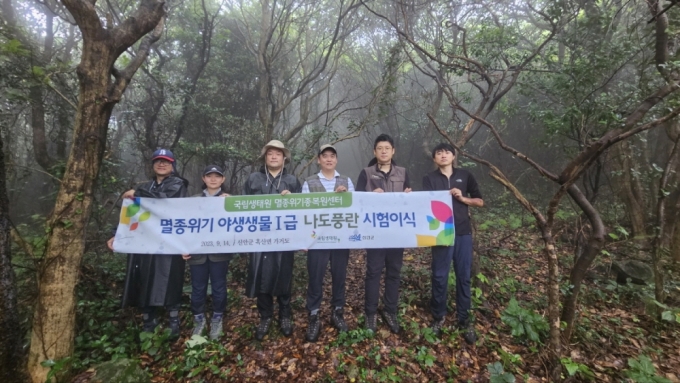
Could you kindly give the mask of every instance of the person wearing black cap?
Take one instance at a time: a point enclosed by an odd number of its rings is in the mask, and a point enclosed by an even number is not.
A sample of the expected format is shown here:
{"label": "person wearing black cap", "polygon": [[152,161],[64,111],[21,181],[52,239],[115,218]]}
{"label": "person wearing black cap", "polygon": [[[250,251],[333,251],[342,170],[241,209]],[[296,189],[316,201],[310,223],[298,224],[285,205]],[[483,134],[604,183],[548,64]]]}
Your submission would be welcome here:
{"label": "person wearing black cap", "polygon": [[[294,251],[275,251],[250,253],[246,286],[246,295],[250,298],[257,297],[257,306],[260,316],[260,322],[256,328],[255,338],[260,341],[268,334],[274,311],[274,296],[277,297],[279,308],[279,321],[281,333],[289,338],[293,332],[293,326],[291,302],[294,256]],[[284,166],[290,159],[290,153],[281,141],[272,140],[263,147],[260,157],[264,163],[258,172],[251,173],[244,184],[244,195],[281,194],[300,193],[301,186],[298,180],[294,175],[288,173]]]}
{"label": "person wearing black cap", "polygon": [[[210,282],[213,308],[213,314],[211,319],[209,336],[211,340],[218,340],[223,333],[223,317],[227,304],[227,277],[229,262],[234,254],[223,254],[204,254],[192,255],[184,254],[183,257],[189,265],[191,274],[192,291],[191,296],[191,309],[194,316],[194,327],[192,335],[203,335],[206,329],[206,318],[205,313],[208,283]],[[196,197],[225,197],[230,195],[222,188],[225,180],[223,169],[217,165],[208,165],[203,171],[202,181],[203,180],[202,193],[193,196]]]}
{"label": "person wearing black cap", "polygon": [[[128,258],[128,265],[122,300],[122,307],[140,307],[143,315],[143,332],[154,332],[157,325],[156,312],[157,307],[165,306],[169,314],[169,326],[172,338],[179,338],[180,331],[179,310],[183,288],[185,262],[180,255],[130,254]],[[143,197],[150,198],[185,198],[187,194],[188,181],[178,176],[176,172],[174,155],[169,149],[159,149],[152,154],[152,162],[154,175],[151,180],[140,184],[134,189],[126,191],[122,197],[127,198]],[[109,249],[113,250],[113,237],[108,242]]]}
{"label": "person wearing black cap", "polygon": [[[323,292],[323,282],[329,262],[332,280],[331,323],[340,332],[348,332],[348,327],[344,319],[345,293],[345,284],[349,254],[349,249],[308,250],[307,265],[309,277],[306,302],[306,307],[309,313],[309,321],[306,338],[310,342],[316,342],[320,334],[321,326],[319,315]],[[334,146],[328,144],[322,146],[318,153],[317,161],[321,168],[320,172],[307,178],[302,187],[302,193],[335,192],[354,192],[354,186],[350,178],[339,174],[336,170],[337,162],[337,152]]]}
{"label": "person wearing black cap", "polygon": [[[399,295],[400,275],[403,262],[403,248],[384,248],[382,249],[366,249],[365,303],[366,329],[377,332],[377,316],[380,288],[380,280],[384,269],[385,271],[382,318],[394,334],[400,332],[400,327],[397,316]],[[393,159],[395,151],[393,138],[386,134],[381,134],[374,141],[374,157],[360,173],[357,184],[356,191],[381,193],[388,192],[411,192],[410,182],[405,168],[397,166]]]}

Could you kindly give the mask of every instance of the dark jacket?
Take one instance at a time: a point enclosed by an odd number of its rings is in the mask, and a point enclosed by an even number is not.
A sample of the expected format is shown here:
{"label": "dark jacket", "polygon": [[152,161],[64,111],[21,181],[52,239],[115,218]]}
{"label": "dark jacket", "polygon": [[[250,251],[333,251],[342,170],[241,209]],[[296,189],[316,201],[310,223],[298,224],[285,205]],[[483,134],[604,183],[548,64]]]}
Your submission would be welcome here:
{"label": "dark jacket", "polygon": [[292,193],[301,193],[301,185],[298,179],[293,175],[288,173],[285,167],[275,178],[269,174],[265,173],[265,168],[263,165],[258,172],[254,172],[250,174],[244,186],[244,195],[251,195],[274,194],[279,194],[284,190],[288,190]]}
{"label": "dark jacket", "polygon": [[[444,190],[448,190],[455,188],[461,190],[462,194],[471,198],[483,198],[475,178],[471,173],[464,169],[454,168],[451,176],[447,177],[438,169],[434,170],[423,177],[423,191]],[[452,197],[452,201],[454,215],[455,231],[456,235],[468,235],[472,233],[469,215],[469,206]]]}
{"label": "dark jacket", "polygon": [[[190,259],[186,261],[190,265],[200,265],[205,263],[207,258],[212,262],[220,262],[229,261],[234,258],[234,254],[220,253],[214,254],[200,254],[192,255]],[[224,193],[226,193],[226,191],[222,189],[222,190],[212,197],[216,197],[225,198],[220,196]],[[206,192],[202,192],[191,197],[209,197],[204,193]]]}
{"label": "dark jacket", "polygon": [[[246,286],[246,295],[251,298],[263,293],[276,296],[281,295],[287,295],[291,294],[294,257],[294,251],[287,251],[283,252],[262,252],[250,253]],[[275,177],[267,173],[263,165],[258,172],[251,173],[244,187],[244,195],[280,194],[284,190],[288,190],[293,193],[301,193],[301,185],[299,181],[294,175],[288,174],[285,168]]]}
{"label": "dark jacket", "polygon": [[357,191],[365,191],[369,192],[379,188],[383,189],[384,192],[402,192],[406,189],[411,187],[407,172],[405,168],[396,166],[396,162],[392,161],[390,171],[386,173],[380,170],[377,163],[374,158],[369,164],[368,167],[363,169],[360,174],[355,189]]}
{"label": "dark jacket", "polygon": [[[129,254],[128,257],[126,277],[122,302],[122,307],[170,306],[180,304],[184,279],[185,261],[178,255]],[[142,183],[135,188],[135,196],[150,198],[186,198],[188,181],[176,176],[170,176],[158,184],[153,180]]]}

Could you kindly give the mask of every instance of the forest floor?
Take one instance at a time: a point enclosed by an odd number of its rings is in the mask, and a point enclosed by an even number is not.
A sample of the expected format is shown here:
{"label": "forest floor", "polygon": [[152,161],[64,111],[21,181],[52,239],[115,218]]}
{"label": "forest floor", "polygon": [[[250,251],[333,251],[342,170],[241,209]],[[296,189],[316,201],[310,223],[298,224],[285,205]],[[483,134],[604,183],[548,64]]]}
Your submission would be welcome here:
{"label": "forest floor", "polygon": [[[296,255],[293,303],[295,326],[293,337],[281,336],[275,321],[263,342],[254,341],[253,335],[258,316],[254,300],[244,297],[245,256],[232,261],[229,278],[229,311],[224,322],[225,335],[221,341],[199,344],[202,340],[190,340],[192,319],[188,309],[188,293],[182,314],[183,331],[179,341],[169,342],[162,332],[140,344],[137,339],[142,318],[132,310],[116,309],[124,271],[124,256],[105,254],[91,256],[85,265],[79,293],[79,325],[74,367],[82,372],[75,381],[86,382],[95,363],[122,356],[138,358],[153,376],[152,382],[209,381],[264,382],[268,381],[315,382],[325,381],[478,382],[498,382],[547,382],[541,343],[532,342],[527,335],[513,336],[508,320],[502,319],[512,297],[528,312],[519,321],[532,325],[541,340],[545,340],[544,318],[547,301],[544,286],[547,276],[538,236],[529,228],[501,230],[479,231],[476,252],[481,255],[481,280],[473,290],[475,327],[479,337],[475,345],[467,345],[453,326],[453,315],[447,317],[447,328],[441,338],[435,338],[429,329],[430,253],[428,249],[406,249],[399,312],[403,332],[394,336],[379,319],[379,329],[375,336],[363,329],[364,277],[365,270],[364,251],[352,251],[348,272],[345,316],[351,331],[341,335],[329,324],[330,283],[326,283],[322,313],[322,333],[317,343],[306,343],[307,314],[304,308],[307,274],[303,252]],[[680,324],[669,321],[656,321],[649,315],[651,286],[619,285],[605,278],[586,281],[581,295],[577,327],[563,359],[565,377],[572,381],[620,382],[626,380],[626,373],[645,371],[680,383]],[[572,256],[566,253],[561,256],[564,290]],[[680,289],[677,284],[671,287],[673,306],[680,307]],[[449,312],[455,312],[454,292],[451,286],[449,294]],[[608,256],[597,260],[598,264],[609,265],[612,259]],[[608,244],[608,253],[615,254],[618,249],[616,244]],[[653,363],[645,363],[640,355],[647,355]]]}

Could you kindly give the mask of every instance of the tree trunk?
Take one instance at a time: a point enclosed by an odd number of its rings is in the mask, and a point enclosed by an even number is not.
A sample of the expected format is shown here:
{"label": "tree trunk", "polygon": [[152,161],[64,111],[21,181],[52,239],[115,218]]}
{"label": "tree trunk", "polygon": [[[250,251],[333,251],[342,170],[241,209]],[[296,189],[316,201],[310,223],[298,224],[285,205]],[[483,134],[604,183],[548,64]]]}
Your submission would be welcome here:
{"label": "tree trunk", "polygon": [[675,221],[674,228],[670,243],[670,250],[671,256],[673,260],[676,264],[680,264],[680,203],[680,198],[676,204],[675,215]]}
{"label": "tree trunk", "polygon": [[586,196],[573,184],[568,190],[571,197],[581,209],[590,222],[591,230],[590,236],[581,255],[575,262],[570,275],[570,284],[572,287],[570,291],[565,297],[562,312],[562,321],[566,322],[567,326],[563,335],[565,340],[569,341],[573,333],[576,316],[576,311],[581,285],[588,269],[597,256],[599,255],[604,245],[605,228],[599,213],[592,205]]}
{"label": "tree trunk", "polygon": [[664,284],[664,276],[662,266],[662,236],[664,232],[666,203],[668,194],[666,190],[671,173],[675,167],[679,152],[680,137],[678,137],[675,142],[659,182],[659,189],[656,211],[656,217],[655,234],[652,243],[652,264],[654,273],[655,291],[655,298],[657,302],[664,303],[665,299]]}
{"label": "tree trunk", "polygon": [[48,153],[45,123],[45,111],[43,103],[43,93],[42,84],[36,84],[31,87],[29,93],[31,108],[32,143],[36,162],[44,169],[48,171],[54,165],[54,161],[50,157]]}
{"label": "tree trunk", "polygon": [[11,226],[8,209],[9,205],[6,189],[6,178],[2,137],[0,134],[0,329],[0,381],[7,383],[25,382],[24,372],[21,367],[24,356],[22,352],[21,344],[23,337],[17,307],[17,295],[14,271],[12,267],[10,230]]}
{"label": "tree trunk", "polygon": [[[131,78],[147,57],[151,44],[159,38],[163,27],[162,18],[164,14],[163,3],[153,0],[141,0],[137,10],[115,28],[105,30],[92,3],[86,0],[62,0],[75,19],[83,35],[82,55],[77,70],[79,81],[79,97],[71,147],[60,189],[57,195],[54,209],[47,222],[48,238],[44,256],[38,270],[39,295],[35,307],[28,362],[28,370],[32,383],[44,383],[49,370],[40,364],[46,360],[59,360],[71,355],[73,350],[75,315],[75,290],[84,249],[85,232],[93,201],[93,189],[101,164],[106,144],[108,124],[114,105],[118,103]],[[119,70],[114,67],[115,60],[128,48],[153,29],[157,29],[141,43],[135,56],[125,69]]]}
{"label": "tree trunk", "polygon": [[644,195],[639,178],[633,174],[637,171],[637,167],[631,159],[632,155],[630,145],[625,141],[614,147],[621,174],[618,184],[618,191],[623,203],[626,207],[630,220],[632,231],[634,237],[644,236],[646,234],[645,225],[646,221]]}
{"label": "tree trunk", "polygon": [[560,327],[560,279],[558,259],[554,243],[554,239],[551,233],[551,228],[547,227],[540,227],[544,243],[544,255],[548,263],[548,279],[546,288],[548,296],[548,319],[550,328],[549,333],[548,349],[550,362],[550,379],[553,383],[561,381],[561,365],[560,360],[562,353],[562,339]]}
{"label": "tree trunk", "polygon": [[33,382],[44,382],[48,370],[40,365],[44,360],[57,360],[72,354],[75,322],[75,289],[84,249],[84,234],[93,199],[92,190],[102,159],[109,119],[114,104],[103,98],[107,94],[108,78],[99,74],[104,73],[108,74],[111,50],[106,41],[95,41],[84,44],[82,61],[78,68],[80,83],[79,102],[73,137],[73,143],[53,212],[47,225],[51,230],[44,258],[39,271],[39,294],[35,310],[29,355],[29,372]]}

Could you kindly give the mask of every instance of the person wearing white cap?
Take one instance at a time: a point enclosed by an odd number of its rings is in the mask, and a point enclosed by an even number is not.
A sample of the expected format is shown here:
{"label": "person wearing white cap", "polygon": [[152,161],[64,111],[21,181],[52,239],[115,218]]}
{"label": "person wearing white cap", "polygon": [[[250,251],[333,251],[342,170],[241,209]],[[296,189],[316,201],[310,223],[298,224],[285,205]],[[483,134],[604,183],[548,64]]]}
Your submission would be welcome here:
{"label": "person wearing white cap", "polygon": [[[257,297],[257,306],[260,316],[260,322],[256,329],[255,338],[260,341],[268,334],[274,311],[274,296],[277,297],[279,308],[279,322],[282,335],[291,336],[293,331],[292,309],[290,305],[293,273],[294,251],[276,251],[251,253],[249,259],[246,287],[246,293],[249,298]],[[244,195],[281,194],[300,193],[301,189],[300,181],[293,175],[286,172],[285,165],[291,158],[290,152],[281,141],[272,140],[263,147],[260,158],[265,162],[258,172],[251,173],[244,186]]]}
{"label": "person wearing white cap", "polygon": [[[309,277],[306,302],[306,307],[309,313],[309,322],[306,334],[306,340],[310,342],[316,342],[320,336],[321,325],[319,314],[323,292],[323,282],[329,262],[332,280],[331,323],[340,332],[348,332],[348,327],[344,319],[345,293],[345,285],[349,255],[349,249],[315,249],[308,251],[307,266]],[[320,172],[307,178],[302,186],[302,193],[337,192],[354,192],[354,186],[351,179],[346,176],[341,175],[336,171],[337,161],[337,150],[333,145],[322,145],[318,153],[317,161],[321,168]]]}
{"label": "person wearing white cap", "polygon": [[[218,340],[223,333],[223,315],[226,309],[228,297],[227,292],[227,278],[229,263],[234,254],[218,253],[216,254],[199,254],[195,255],[183,254],[183,258],[188,262],[190,268],[192,288],[191,297],[191,310],[194,317],[194,327],[192,335],[201,335],[205,332],[207,323],[205,311],[206,307],[208,284],[210,283],[211,289],[213,313],[211,319],[209,336],[211,340]],[[229,196],[223,186],[225,179],[223,169],[217,165],[209,165],[204,168],[202,179],[203,181],[202,192],[193,197],[225,197]]]}

